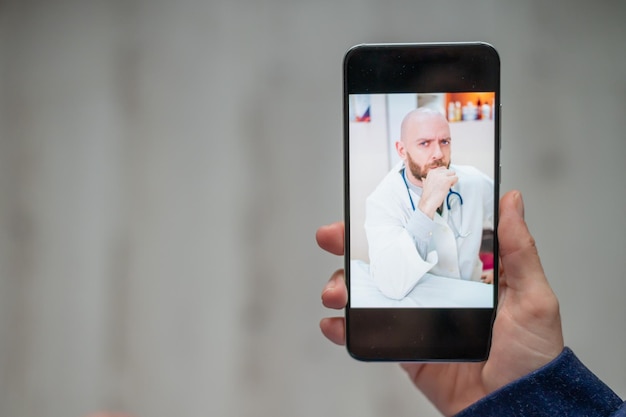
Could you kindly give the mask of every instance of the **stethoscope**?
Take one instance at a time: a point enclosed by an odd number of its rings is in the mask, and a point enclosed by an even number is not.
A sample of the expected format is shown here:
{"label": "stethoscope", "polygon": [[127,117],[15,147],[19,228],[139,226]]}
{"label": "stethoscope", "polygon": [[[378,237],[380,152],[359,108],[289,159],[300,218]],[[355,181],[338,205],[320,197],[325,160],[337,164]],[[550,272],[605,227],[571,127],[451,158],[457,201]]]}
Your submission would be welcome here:
{"label": "stethoscope", "polygon": [[[451,212],[451,208],[450,199],[453,198],[458,197],[461,207],[463,204],[463,199],[460,193],[450,188],[448,193],[446,197],[446,205],[448,212]],[[410,190],[406,176],[405,169],[404,167],[401,171],[401,175],[404,181],[407,191],[408,196],[411,204],[412,210],[415,211],[416,210],[414,202],[411,195]],[[456,225],[452,215],[449,215],[450,223],[457,237],[466,237],[470,235],[470,232],[464,234],[460,233],[460,232]],[[463,225],[463,210],[459,207],[460,224]]]}

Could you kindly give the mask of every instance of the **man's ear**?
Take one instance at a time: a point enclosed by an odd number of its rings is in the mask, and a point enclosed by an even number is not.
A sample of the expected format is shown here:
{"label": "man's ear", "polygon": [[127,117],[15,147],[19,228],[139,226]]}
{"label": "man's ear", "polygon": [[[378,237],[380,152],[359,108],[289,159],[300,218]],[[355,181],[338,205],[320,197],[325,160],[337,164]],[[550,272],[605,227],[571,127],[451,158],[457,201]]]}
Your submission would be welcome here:
{"label": "man's ear", "polygon": [[399,157],[403,160],[407,159],[406,158],[406,151],[403,143],[401,142],[403,141],[396,141],[395,144],[396,150],[397,152]]}

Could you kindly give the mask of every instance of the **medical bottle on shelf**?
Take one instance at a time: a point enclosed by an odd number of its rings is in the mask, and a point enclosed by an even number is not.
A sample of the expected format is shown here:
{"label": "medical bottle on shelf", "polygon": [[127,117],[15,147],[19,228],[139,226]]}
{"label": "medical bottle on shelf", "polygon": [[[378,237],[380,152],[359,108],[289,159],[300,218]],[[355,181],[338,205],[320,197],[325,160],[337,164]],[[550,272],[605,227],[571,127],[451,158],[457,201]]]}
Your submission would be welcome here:
{"label": "medical bottle on shelf", "polygon": [[489,102],[485,101],[482,106],[481,110],[482,114],[482,120],[490,120],[491,118],[491,106],[487,103]]}

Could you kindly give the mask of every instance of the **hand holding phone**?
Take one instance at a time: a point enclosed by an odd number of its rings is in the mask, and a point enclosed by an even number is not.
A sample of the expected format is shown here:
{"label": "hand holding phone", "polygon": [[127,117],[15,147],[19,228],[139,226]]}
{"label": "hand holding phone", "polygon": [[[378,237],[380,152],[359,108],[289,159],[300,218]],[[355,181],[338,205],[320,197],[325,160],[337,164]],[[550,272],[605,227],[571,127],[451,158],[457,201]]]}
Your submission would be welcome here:
{"label": "hand holding phone", "polygon": [[[546,278],[533,240],[523,219],[523,203],[520,193],[512,190],[503,197],[500,204],[501,213],[499,225],[500,237],[499,242],[503,268],[506,272],[500,279],[501,291],[500,313],[496,318],[493,331],[493,344],[487,361],[478,363],[403,363],[402,367],[409,375],[411,380],[444,415],[453,415],[499,388],[543,366],[559,355],[564,348],[558,302]],[[322,291],[322,303],[330,309],[343,309],[347,303],[348,292],[344,279],[343,271],[336,271]],[[320,228],[317,233],[317,240],[321,248],[337,255],[343,255],[344,229],[342,222]],[[321,320],[320,327],[325,336],[334,343],[341,345],[346,344],[346,323],[344,317],[329,317]]]}

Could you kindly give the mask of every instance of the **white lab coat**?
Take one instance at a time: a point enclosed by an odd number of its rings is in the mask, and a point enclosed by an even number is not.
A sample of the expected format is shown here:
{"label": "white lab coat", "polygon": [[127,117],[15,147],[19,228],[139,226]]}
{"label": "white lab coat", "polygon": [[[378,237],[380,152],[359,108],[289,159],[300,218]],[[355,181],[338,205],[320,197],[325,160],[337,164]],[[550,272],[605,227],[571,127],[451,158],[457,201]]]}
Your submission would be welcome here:
{"label": "white lab coat", "polygon": [[[463,204],[456,198],[450,200],[451,208],[449,212],[444,201],[442,214],[435,213],[432,235],[425,260],[420,256],[412,236],[405,227],[413,212],[406,185],[400,172],[404,166],[401,161],[386,176],[367,200],[365,226],[369,249],[371,277],[383,294],[392,299],[402,299],[409,293],[426,273],[452,278],[479,280],[483,268],[478,256],[482,240],[483,228],[493,228],[494,185],[492,180],[474,167],[450,165],[450,169],[456,172],[459,179],[452,189],[462,196]],[[454,216],[454,224],[462,236],[457,237],[456,231],[448,223],[448,216]],[[410,191],[416,211],[421,196]]]}

